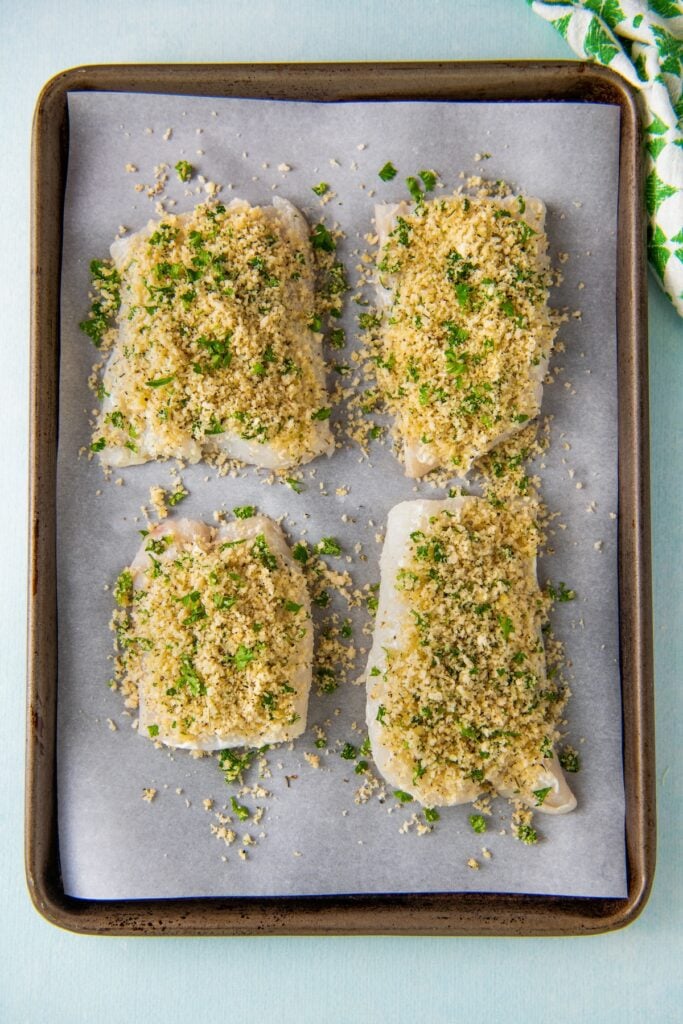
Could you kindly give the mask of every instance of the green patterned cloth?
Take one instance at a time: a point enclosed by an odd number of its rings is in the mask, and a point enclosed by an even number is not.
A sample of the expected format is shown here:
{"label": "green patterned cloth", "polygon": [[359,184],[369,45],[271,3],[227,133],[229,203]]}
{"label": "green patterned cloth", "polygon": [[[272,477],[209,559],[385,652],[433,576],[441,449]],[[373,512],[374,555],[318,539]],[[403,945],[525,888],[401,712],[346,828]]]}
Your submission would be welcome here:
{"label": "green patterned cloth", "polygon": [[679,313],[683,315],[683,3],[672,0],[556,0],[527,0],[532,9],[556,28],[578,56],[588,58],[617,72],[638,90],[643,100],[647,155],[645,198],[649,217],[648,255],[657,278]]}

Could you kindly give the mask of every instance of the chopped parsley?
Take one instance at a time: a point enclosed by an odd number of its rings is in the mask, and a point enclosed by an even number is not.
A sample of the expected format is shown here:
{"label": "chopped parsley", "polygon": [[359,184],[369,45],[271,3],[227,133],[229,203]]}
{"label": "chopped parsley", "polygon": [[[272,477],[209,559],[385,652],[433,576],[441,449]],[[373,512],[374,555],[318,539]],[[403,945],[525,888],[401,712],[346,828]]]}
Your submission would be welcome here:
{"label": "chopped parsley", "polygon": [[569,773],[577,773],[580,769],[580,763],[578,753],[571,748],[567,747],[559,755],[559,760],[560,764],[565,771]]}
{"label": "chopped parsley", "polygon": [[234,795],[231,799],[231,806],[233,811],[240,821],[245,821],[250,817],[250,812],[247,807],[238,803]]}
{"label": "chopped parsley", "polygon": [[402,790],[398,789],[393,792],[395,797],[401,803],[407,803],[413,801],[413,796]]}
{"label": "chopped parsley", "polygon": [[420,183],[416,177],[410,176],[405,181],[406,186],[412,198],[419,204],[423,202],[424,196],[421,188]]}
{"label": "chopped parsley", "polygon": [[275,570],[278,566],[278,562],[277,558],[270,549],[263,533],[255,537],[251,551],[254,556],[258,558],[265,567],[270,571]]}
{"label": "chopped parsley", "polygon": [[564,582],[561,581],[556,589],[550,582],[547,586],[547,591],[552,600],[561,603],[573,601],[576,597],[576,592],[572,589],[567,589]]}
{"label": "chopped parsley", "polygon": [[517,838],[527,845],[537,844],[538,838],[537,831],[527,824],[523,824],[517,827],[516,834]]}
{"label": "chopped parsley", "polygon": [[340,755],[343,759],[348,760],[353,760],[356,758],[357,752],[356,748],[351,743],[347,742],[341,750]]}
{"label": "chopped parsley", "polygon": [[292,549],[292,554],[295,560],[304,565],[309,560],[310,554],[309,550],[306,544],[302,542],[298,542]]}
{"label": "chopped parsley", "polygon": [[419,177],[422,181],[426,192],[434,190],[437,180],[437,174],[432,170],[421,170],[419,173]]}
{"label": "chopped parsley", "polygon": [[192,696],[206,695],[206,689],[202,680],[195,667],[192,659],[189,654],[183,654],[180,660],[180,674],[176,682],[176,687],[181,688],[187,687]]}
{"label": "chopped parsley", "polygon": [[316,550],[321,554],[335,556],[341,556],[341,547],[335,538],[331,537],[325,537],[316,545]]}
{"label": "chopped parsley", "polygon": [[313,248],[327,252],[333,252],[336,248],[336,244],[333,236],[330,231],[326,228],[324,224],[320,223],[313,228],[310,237]]}
{"label": "chopped parsley", "polygon": [[317,421],[324,421],[329,419],[331,411],[330,407],[324,407],[317,410],[311,414],[311,419]]}
{"label": "chopped parsley", "polygon": [[220,767],[224,774],[225,780],[228,784],[237,781],[250,766],[253,760],[260,751],[256,750],[248,750],[241,754],[237,751],[232,749],[225,749],[220,751],[218,757]]}
{"label": "chopped parsley", "polygon": [[181,160],[176,163],[175,168],[174,168],[180,181],[184,183],[189,181],[191,179],[193,172],[193,167],[187,160]]}
{"label": "chopped parsley", "polygon": [[294,491],[297,493],[301,493],[304,489],[302,483],[296,479],[288,476],[285,480],[286,484]]}
{"label": "chopped parsley", "polygon": [[550,792],[552,791],[553,786],[549,786],[533,791],[533,794],[536,798],[536,802],[535,806],[542,806]]}
{"label": "chopped parsley", "polygon": [[436,809],[432,808],[424,808],[424,814],[425,818],[428,823],[432,823],[436,822],[440,820],[440,814]]}
{"label": "chopped parsley", "polygon": [[393,180],[396,176],[398,172],[392,163],[389,161],[379,170],[378,175],[382,181],[387,182]]}
{"label": "chopped parsley", "polygon": [[253,517],[256,513],[256,507],[249,505],[239,506],[233,508],[233,514],[239,519],[247,519]]}
{"label": "chopped parsley", "polygon": [[153,724],[147,727],[149,735],[151,738],[158,736],[159,732],[159,725]]}
{"label": "chopped parsley", "polygon": [[188,496],[188,491],[181,487],[178,490],[168,496],[167,503],[173,508]]}
{"label": "chopped parsley", "polygon": [[232,658],[233,663],[238,670],[244,671],[253,660],[255,656],[255,650],[244,645],[245,644],[240,644]]}
{"label": "chopped parsley", "polygon": [[482,814],[473,814],[469,816],[469,823],[474,832],[481,835],[487,831],[487,824],[485,818]]}
{"label": "chopped parsley", "polygon": [[114,591],[114,595],[115,599],[119,605],[126,605],[131,603],[133,594],[133,579],[132,574],[129,570],[125,570],[120,573],[115,584]]}
{"label": "chopped parsley", "polygon": [[318,196],[323,196],[329,191],[330,187],[327,182],[321,181],[320,183],[312,187],[312,191]]}
{"label": "chopped parsley", "polygon": [[508,616],[498,615],[498,623],[504,639],[508,641],[511,634],[515,632],[513,622]]}

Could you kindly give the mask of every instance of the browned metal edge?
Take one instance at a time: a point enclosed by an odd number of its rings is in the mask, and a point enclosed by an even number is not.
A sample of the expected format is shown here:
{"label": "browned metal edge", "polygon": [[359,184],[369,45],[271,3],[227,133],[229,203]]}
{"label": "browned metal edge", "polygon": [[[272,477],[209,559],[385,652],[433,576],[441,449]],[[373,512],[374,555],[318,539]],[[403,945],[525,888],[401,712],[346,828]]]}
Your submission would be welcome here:
{"label": "browned metal edge", "polygon": [[[25,850],[27,883],[34,905],[49,922],[72,931],[92,934],[221,935],[286,934],[576,935],[602,933],[628,924],[640,913],[649,895],[655,864],[655,810],[645,255],[641,152],[636,98],[628,85],[607,69],[574,62],[529,62],[498,63],[150,65],[92,66],[63,71],[47,83],[37,102],[33,130],[32,177],[30,526]],[[59,309],[63,200],[68,152],[67,92],[78,90],[121,91],[333,101],[367,99],[538,100],[576,100],[617,104],[621,110],[618,283],[619,471],[619,557],[620,631],[629,890],[627,899],[590,899],[500,894],[460,894],[122,901],[83,901],[66,896],[60,879],[56,813],[55,752],[57,680],[56,659],[55,482],[58,409]]]}

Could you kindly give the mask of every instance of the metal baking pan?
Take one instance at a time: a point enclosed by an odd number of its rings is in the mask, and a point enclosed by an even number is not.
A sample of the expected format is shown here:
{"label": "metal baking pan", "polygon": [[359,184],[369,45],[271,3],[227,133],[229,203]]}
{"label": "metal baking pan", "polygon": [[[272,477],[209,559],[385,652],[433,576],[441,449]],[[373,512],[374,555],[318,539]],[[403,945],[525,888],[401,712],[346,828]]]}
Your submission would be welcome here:
{"label": "metal baking pan", "polygon": [[[655,861],[655,803],[648,439],[645,229],[638,111],[633,91],[611,71],[575,62],[432,63],[401,64],[139,65],[81,67],[61,73],[48,82],[37,101],[33,130],[32,174],[30,528],[25,851],[28,887],[35,906],[50,922],[73,931],[94,934],[218,935],[286,934],[573,935],[610,931],[630,923],[643,909],[651,887]],[[325,101],[363,100],[568,101],[618,105],[621,113],[618,215],[617,305],[619,526],[619,597],[628,895],[625,899],[462,893],[398,895],[225,898],[117,901],[78,900],[66,895],[61,881],[57,820],[55,745],[57,692],[56,509],[56,461],[59,407],[58,381],[60,350],[59,320],[63,206],[69,146],[67,93],[84,90]]]}

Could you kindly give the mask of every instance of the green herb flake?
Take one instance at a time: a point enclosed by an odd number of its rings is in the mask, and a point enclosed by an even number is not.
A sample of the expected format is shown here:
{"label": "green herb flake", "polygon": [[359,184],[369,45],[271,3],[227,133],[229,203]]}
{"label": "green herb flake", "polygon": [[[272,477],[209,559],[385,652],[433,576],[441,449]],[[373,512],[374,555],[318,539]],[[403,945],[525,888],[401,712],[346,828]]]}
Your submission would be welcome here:
{"label": "green herb flake", "polygon": [[187,161],[181,160],[176,163],[175,168],[174,168],[180,181],[184,183],[189,181],[191,179],[193,172],[193,166]]}
{"label": "green herb flake", "polygon": [[239,804],[234,795],[231,799],[231,806],[233,811],[240,821],[246,821],[250,816],[250,812],[246,806]]}
{"label": "green herb flake", "polygon": [[303,606],[290,600],[286,600],[284,606],[286,611],[295,614],[299,612]]}
{"label": "green herb flake", "polygon": [[316,550],[321,554],[335,556],[341,556],[341,547],[335,538],[331,537],[325,537],[316,545]]}
{"label": "green herb flake", "polygon": [[244,644],[240,644],[232,658],[234,664],[237,669],[243,672],[253,660],[255,656],[255,652],[253,648],[246,647]]}
{"label": "green herb flake", "polygon": [[535,806],[542,806],[547,797],[552,790],[553,786],[549,786],[536,790],[532,791],[534,796],[536,797],[536,802]]}
{"label": "green herb flake", "polygon": [[413,796],[404,791],[399,789],[394,791],[394,797],[399,800],[400,803],[408,803],[413,801]]}
{"label": "green herb flake", "polygon": [[124,570],[120,574],[116,581],[114,589],[114,596],[117,603],[122,606],[130,604],[132,600],[133,592],[133,580],[132,573],[128,570]]}
{"label": "green herb flake", "polygon": [[312,191],[318,196],[323,196],[329,191],[330,187],[327,182],[321,181],[320,183],[312,187]]}
{"label": "green herb flake", "polygon": [[565,771],[569,773],[577,773],[580,769],[580,763],[578,753],[570,747],[566,747],[559,755],[559,760],[560,764]]}
{"label": "green herb flake", "polygon": [[339,755],[346,760],[355,760],[357,753],[356,747],[351,744],[351,743],[346,742]]}
{"label": "green herb flake", "polygon": [[537,843],[538,837],[536,830],[527,824],[523,824],[517,827],[516,834],[517,838],[527,845],[533,845]]}
{"label": "green herb flake", "polygon": [[332,234],[322,223],[318,223],[313,229],[310,236],[311,243],[314,249],[316,249],[327,252],[333,252],[336,248],[336,243]]}
{"label": "green herb flake", "polygon": [[238,781],[241,777],[243,772],[249,768],[254,758],[261,751],[255,750],[249,750],[241,754],[237,751],[232,749],[224,749],[218,754],[219,765],[224,775],[226,783],[232,783]]}
{"label": "green herb flake", "polygon": [[285,478],[285,483],[296,493],[301,493],[304,488],[302,483],[296,479],[291,477]]}
{"label": "green herb flake", "polygon": [[153,738],[159,735],[159,726],[155,724],[147,726],[149,736]]}
{"label": "green herb flake", "polygon": [[379,170],[378,175],[382,181],[387,182],[393,180],[396,176],[398,172],[392,163],[389,161]]}
{"label": "green herb flake", "polygon": [[183,488],[181,486],[178,490],[171,494],[167,498],[167,504],[174,508],[177,505],[187,497],[189,492]]}
{"label": "green herb flake", "polygon": [[511,634],[515,632],[513,622],[508,616],[498,615],[498,623],[505,641],[508,641]]}
{"label": "green herb flake", "polygon": [[336,349],[344,347],[346,338],[344,328],[338,328],[331,331],[329,338],[331,346]]}
{"label": "green herb flake", "polygon": [[438,175],[432,170],[421,170],[419,173],[419,177],[422,181],[426,192],[433,191],[436,185]]}
{"label": "green herb flake", "polygon": [[189,654],[182,654],[180,661],[180,675],[175,684],[178,689],[186,687],[192,696],[200,696],[206,694],[206,689],[202,680],[195,667],[192,659]]}
{"label": "green herb flake", "polygon": [[102,437],[90,444],[90,450],[94,453],[101,452],[105,448],[106,444],[106,438]]}
{"label": "green herb flake", "polygon": [[291,551],[294,559],[304,565],[308,560],[310,556],[309,550],[306,544],[302,542],[298,542]]}
{"label": "green herb flake", "polygon": [[439,812],[435,809],[431,808],[424,808],[424,814],[425,818],[428,823],[432,823],[436,822],[440,820],[440,816]]}
{"label": "green herb flake", "polygon": [[311,419],[315,421],[324,421],[329,419],[331,411],[330,407],[324,407],[319,409],[312,413]]}
{"label": "green herb flake", "polygon": [[424,196],[421,188],[420,183],[416,177],[410,176],[405,179],[406,186],[411,196],[415,202],[419,204],[423,202]]}
{"label": "green herb flake", "polygon": [[170,383],[174,380],[176,375],[172,373],[172,375],[165,377],[146,381],[146,386],[152,388],[157,388],[162,387]]}
{"label": "green herb flake", "polygon": [[253,517],[256,513],[256,507],[249,505],[239,506],[233,508],[233,514],[239,519],[247,519]]}
{"label": "green herb flake", "polygon": [[557,588],[549,583],[547,589],[549,595],[554,602],[565,603],[575,600],[576,596],[576,592],[572,589],[567,589],[564,582],[561,581]]}
{"label": "green herb flake", "polygon": [[474,832],[481,835],[487,831],[487,824],[485,818],[482,814],[473,814],[469,816],[469,823]]}
{"label": "green herb flake", "polygon": [[251,552],[254,556],[258,558],[265,567],[270,571],[275,570],[278,566],[277,558],[270,549],[265,539],[265,535],[262,533],[255,537]]}

